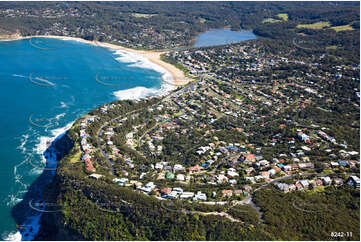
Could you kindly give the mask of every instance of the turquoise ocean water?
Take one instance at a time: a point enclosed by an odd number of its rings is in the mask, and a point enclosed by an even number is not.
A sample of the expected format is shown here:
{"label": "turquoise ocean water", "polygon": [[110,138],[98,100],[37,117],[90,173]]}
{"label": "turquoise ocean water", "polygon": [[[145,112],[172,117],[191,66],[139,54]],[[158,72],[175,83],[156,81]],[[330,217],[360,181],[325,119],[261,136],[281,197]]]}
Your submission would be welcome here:
{"label": "turquoise ocean water", "polygon": [[[21,237],[17,229],[15,221],[11,214],[11,210],[22,198],[36,178],[42,174],[45,160],[43,154],[52,139],[62,133],[71,126],[72,122],[84,114],[100,105],[117,99],[134,98],[155,94],[163,91],[162,80],[163,74],[150,68],[155,68],[152,64],[137,56],[120,51],[116,52],[102,47],[85,44],[80,42],[46,38],[35,38],[23,40],[0,42],[0,125],[1,129],[0,138],[0,217],[0,240],[17,238]],[[36,230],[37,218],[31,218],[22,225],[34,224],[32,230]],[[22,240],[28,240],[33,239],[31,233],[26,234],[22,233]]]}

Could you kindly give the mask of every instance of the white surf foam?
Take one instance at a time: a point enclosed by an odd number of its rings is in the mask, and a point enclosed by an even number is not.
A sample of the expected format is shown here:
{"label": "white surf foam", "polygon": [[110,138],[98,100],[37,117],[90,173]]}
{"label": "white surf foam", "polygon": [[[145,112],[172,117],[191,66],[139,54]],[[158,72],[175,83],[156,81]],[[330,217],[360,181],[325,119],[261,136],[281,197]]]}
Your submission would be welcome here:
{"label": "white surf foam", "polygon": [[68,107],[68,105],[64,102],[62,101],[60,102],[61,106],[59,107],[64,108]]}
{"label": "white surf foam", "polygon": [[4,241],[21,241],[22,237],[20,232],[12,232],[10,233],[6,236],[3,237]]}
{"label": "white surf foam", "polygon": [[61,101],[60,100],[60,104],[59,108],[66,108],[74,104],[75,100],[75,97],[73,96],[71,96],[71,100],[67,102]]}
{"label": "white surf foam", "polygon": [[147,88],[139,86],[134,88],[124,90],[120,90],[113,93],[119,100],[139,100],[147,97],[153,95],[158,95],[160,90],[153,88]]}
{"label": "white surf foam", "polygon": [[37,176],[41,175],[43,171],[43,169],[34,167],[34,168],[31,169],[28,174],[34,176],[34,175]]}
{"label": "white surf foam", "polygon": [[58,120],[66,115],[66,113],[63,113],[56,115],[55,119]]}
{"label": "white surf foam", "polygon": [[[57,138],[63,134],[69,129],[70,129],[74,122],[70,122],[65,126],[60,128],[54,129],[50,131],[51,136],[42,136],[38,138],[38,142],[35,146],[34,151],[36,154],[43,155],[43,154],[51,143],[52,142]],[[44,161],[45,163],[45,157],[43,157]]]}
{"label": "white surf foam", "polygon": [[24,241],[30,241],[34,240],[35,235],[37,234],[40,228],[40,226],[39,224],[42,213],[40,213],[37,215],[31,216],[27,218],[27,219],[22,225],[25,229],[22,231],[21,236],[21,240]]}
{"label": "white surf foam", "polygon": [[22,151],[21,152],[23,155],[26,151],[27,150],[25,146],[26,145],[29,138],[29,135],[27,134],[23,135],[22,135],[20,139],[21,140],[21,144],[16,148]]}
{"label": "white surf foam", "polygon": [[14,74],[11,76],[15,77],[28,78],[26,76],[17,74]]}
{"label": "white surf foam", "polygon": [[[38,142],[33,150],[33,152],[41,156],[44,163],[47,161],[51,163],[48,167],[56,168],[57,165],[56,160],[56,156],[52,155],[51,152],[45,152],[50,144],[55,140],[61,138],[65,133],[69,129],[70,129],[74,122],[69,122],[66,126],[59,128],[50,130],[50,136],[42,136],[38,138]],[[21,225],[25,227],[25,230],[20,232],[10,233],[6,238],[10,241],[33,240],[35,236],[38,232],[40,227],[39,223],[42,212],[37,215],[33,216],[27,218],[24,224]],[[20,181],[22,177],[17,173],[17,166],[15,166],[14,171],[15,179]],[[10,203],[16,203],[22,201],[15,196],[10,198]],[[35,174],[41,174],[42,170],[35,168],[30,171],[30,173]],[[55,169],[51,172],[55,175]],[[23,162],[19,165],[26,161]]]}
{"label": "white surf foam", "polygon": [[7,200],[6,205],[10,207],[13,207],[18,203],[24,199],[20,198],[19,198],[14,195],[8,195],[8,199]]}
{"label": "white surf foam", "polygon": [[56,138],[60,138],[57,136],[63,135],[61,134],[65,134],[65,132],[71,128],[74,122],[74,121],[69,123],[63,127],[51,130],[51,134],[53,139],[52,141],[56,139]]}
{"label": "white surf foam", "polygon": [[[16,174],[14,178],[15,182],[16,183],[23,184],[22,181],[22,176],[18,174]],[[13,171],[16,172],[16,171],[17,170]]]}
{"label": "white surf foam", "polygon": [[129,63],[129,66],[134,67],[149,69],[151,69],[162,74],[162,79],[168,82],[173,82],[173,76],[164,68],[152,62],[148,59],[138,54],[133,53],[122,50],[117,50],[113,52],[115,53],[113,54],[117,55],[116,60],[117,60],[124,63]]}
{"label": "white surf foam", "polygon": [[140,87],[141,86],[129,89],[117,91],[113,93],[118,99],[122,100],[129,99],[138,100],[146,97],[152,95],[158,95],[160,96],[165,95],[174,89],[173,83],[173,77],[167,70],[160,66],[151,62],[151,61],[144,57],[138,54],[133,53],[122,50],[115,50],[114,53],[117,57],[115,59],[119,61],[124,63],[128,63],[128,66],[154,70],[162,75],[161,76],[164,82],[162,84],[161,89],[159,89]]}
{"label": "white surf foam", "polygon": [[[25,164],[29,163],[28,162],[29,157],[27,157],[27,158],[18,164],[14,166],[14,173],[13,171],[14,177],[14,182],[19,185],[23,188],[25,189],[29,186],[28,185],[22,182],[23,175],[22,177],[22,175],[18,173],[18,168]],[[16,196],[18,196],[17,194]]]}

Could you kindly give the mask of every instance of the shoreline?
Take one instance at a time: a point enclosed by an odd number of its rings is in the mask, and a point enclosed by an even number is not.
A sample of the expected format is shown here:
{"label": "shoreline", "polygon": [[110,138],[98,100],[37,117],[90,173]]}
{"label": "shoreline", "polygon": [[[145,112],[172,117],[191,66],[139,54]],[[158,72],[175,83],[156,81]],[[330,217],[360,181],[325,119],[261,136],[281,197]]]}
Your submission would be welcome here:
{"label": "shoreline", "polygon": [[[193,80],[184,75],[183,71],[182,71],[171,64],[161,60],[161,55],[167,52],[154,51],[136,50],[120,46],[113,44],[95,41],[91,41],[76,37],[61,36],[45,35],[23,36],[17,35],[8,35],[5,37],[0,35],[0,42],[12,41],[21,40],[27,40],[33,38],[52,38],[56,39],[77,41],[83,43],[97,46],[109,49],[114,51],[118,51],[118,50],[133,54],[138,55],[143,58],[160,68],[154,68],[154,70],[161,73],[163,84],[173,87],[169,91],[176,89],[178,85],[179,86],[185,85]],[[51,137],[40,137],[52,142],[60,137],[70,129],[68,124],[64,127],[58,129],[62,129],[62,133],[52,133]],[[37,232],[41,230],[41,226],[40,217],[44,214],[42,213],[36,218],[28,220],[32,225],[33,229],[36,228],[33,232]],[[17,239],[24,239],[24,233],[17,229],[16,231],[13,231],[8,234],[8,238]],[[27,232],[29,235],[25,238],[35,237],[37,233],[34,234]],[[38,147],[42,154],[48,149],[43,150],[44,147]],[[165,78],[164,79],[165,75],[172,78]],[[43,142],[40,141],[39,146],[41,146]],[[164,71],[159,71],[159,69],[163,69]],[[43,170],[41,174],[47,171]],[[46,158],[44,154],[42,158]],[[57,164],[59,161],[57,159]]]}
{"label": "shoreline", "polygon": [[[161,55],[168,52],[155,51],[149,50],[137,50],[109,43],[103,42],[94,41],[87,40],[77,37],[64,36],[48,35],[35,35],[29,36],[11,35],[13,36],[8,36],[2,39],[0,37],[0,41],[11,41],[27,39],[36,38],[50,38],[66,40],[71,40],[93,45],[114,50],[119,50],[139,55],[148,60],[152,63],[162,68],[166,71],[172,76],[172,81],[174,86],[174,90],[177,86],[183,86],[189,83],[192,79],[185,76],[182,70],[179,69],[173,65],[162,60],[161,59]],[[167,83],[167,81],[163,79],[164,82]]]}

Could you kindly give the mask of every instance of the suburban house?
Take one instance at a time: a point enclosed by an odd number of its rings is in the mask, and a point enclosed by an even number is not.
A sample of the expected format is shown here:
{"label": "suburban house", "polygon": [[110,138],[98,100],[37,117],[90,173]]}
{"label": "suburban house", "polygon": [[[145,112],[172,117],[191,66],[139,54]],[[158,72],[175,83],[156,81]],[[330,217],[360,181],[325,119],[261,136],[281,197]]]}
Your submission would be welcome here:
{"label": "suburban house", "polygon": [[207,198],[206,194],[201,192],[202,191],[198,191],[196,195],[194,196],[193,200],[201,200],[206,201],[207,199]]}
{"label": "suburban house", "polygon": [[288,192],[289,190],[289,185],[288,185],[284,183],[278,183],[274,186],[276,186],[276,188],[284,192]]}
{"label": "suburban house", "polygon": [[92,173],[94,174],[89,175],[89,177],[97,180],[98,179],[102,177],[103,177],[103,175]]}
{"label": "suburban house", "polygon": [[202,170],[203,169],[204,169],[202,166],[196,165],[194,166],[189,167],[189,173],[191,174],[196,173]]}
{"label": "suburban house", "polygon": [[356,188],[360,188],[360,178],[356,176],[350,176],[348,180],[347,179],[347,184],[350,186],[352,186]]}
{"label": "suburban house", "polygon": [[194,192],[183,192],[180,196],[181,199],[189,199],[194,197]]}
{"label": "suburban house", "polygon": [[330,177],[322,177],[321,180],[322,180],[324,185],[331,185],[332,183],[332,181]]}
{"label": "suburban house", "polygon": [[221,192],[223,197],[227,197],[225,196],[231,197],[233,193],[233,191],[231,190],[222,190]]}

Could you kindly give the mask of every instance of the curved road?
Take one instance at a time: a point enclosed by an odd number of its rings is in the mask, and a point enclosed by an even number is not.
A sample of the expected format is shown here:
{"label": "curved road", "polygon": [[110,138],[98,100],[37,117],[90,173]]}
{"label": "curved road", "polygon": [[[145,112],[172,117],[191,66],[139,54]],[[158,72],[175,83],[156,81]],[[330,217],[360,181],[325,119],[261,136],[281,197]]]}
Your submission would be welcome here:
{"label": "curved road", "polygon": [[[111,123],[123,117],[133,113],[144,109],[145,108],[140,108],[129,112],[125,114],[122,114],[106,122],[98,129],[97,134],[97,144],[100,151],[103,156],[105,157],[107,165],[108,165],[111,170],[112,174],[115,175],[113,165],[105,151],[103,149],[100,142],[102,130],[106,127]],[[153,106],[158,104],[163,101],[169,99],[172,95],[176,94],[181,91],[185,91],[189,90],[189,88],[193,87],[198,81],[194,81],[188,84],[182,89],[175,92],[172,92],[167,95],[157,102],[158,103],[153,104]],[[204,73],[199,80],[200,81],[202,81],[204,77]]]}
{"label": "curved road", "polygon": [[140,108],[129,112],[125,114],[123,114],[114,118],[109,121],[105,122],[98,130],[97,133],[97,144],[100,151],[103,156],[105,157],[107,165],[108,165],[111,170],[113,175],[115,175],[113,165],[105,151],[103,149],[100,142],[102,130],[110,124],[110,123],[130,114],[143,109],[144,108]]}

